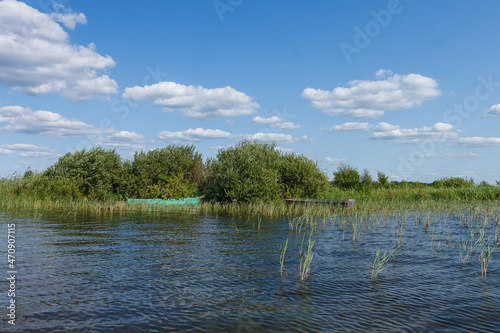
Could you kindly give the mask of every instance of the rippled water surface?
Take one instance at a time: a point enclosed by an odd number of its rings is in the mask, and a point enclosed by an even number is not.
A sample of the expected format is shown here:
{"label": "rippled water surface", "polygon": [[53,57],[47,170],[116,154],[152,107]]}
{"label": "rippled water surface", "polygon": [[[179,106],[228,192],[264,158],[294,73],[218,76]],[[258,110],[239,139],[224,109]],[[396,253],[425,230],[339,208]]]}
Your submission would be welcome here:
{"label": "rippled water surface", "polygon": [[[410,213],[402,235],[402,245],[374,281],[370,277],[375,251],[395,250],[397,218],[372,223],[360,229],[358,241],[353,242],[351,226],[341,229],[337,222],[319,220],[311,238],[315,241],[310,277],[301,284],[299,280],[299,253],[303,236],[306,249],[308,231],[290,231],[288,219],[263,220],[259,229],[256,221],[206,216],[167,215],[154,217],[134,216],[102,219],[67,216],[45,217],[38,220],[3,215],[2,234],[7,235],[7,223],[16,223],[17,275],[16,288],[17,326],[7,325],[5,309],[2,318],[2,331],[37,332],[289,332],[412,332],[432,331],[441,332],[500,331],[500,251],[494,252],[488,268],[487,283],[482,282],[480,266],[476,253],[465,264],[459,263],[460,245],[470,235],[470,229],[460,225],[457,218],[440,216],[439,222],[427,228]],[[286,270],[281,281],[279,270],[280,245],[289,239],[284,266]],[[2,236],[0,244],[2,253],[6,254],[7,238]],[[2,309],[7,306],[8,299],[3,291]],[[7,263],[5,257],[2,267],[5,277]]]}

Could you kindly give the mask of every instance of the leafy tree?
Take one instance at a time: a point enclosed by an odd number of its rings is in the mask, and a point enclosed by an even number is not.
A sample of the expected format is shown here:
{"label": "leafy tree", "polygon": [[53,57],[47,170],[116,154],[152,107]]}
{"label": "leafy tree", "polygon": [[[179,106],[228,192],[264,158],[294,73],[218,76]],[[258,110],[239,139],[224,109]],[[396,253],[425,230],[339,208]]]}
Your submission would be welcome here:
{"label": "leafy tree", "polygon": [[279,172],[281,160],[279,151],[276,149],[275,144],[253,142],[245,140],[233,147],[219,150],[216,159],[211,159],[207,161],[207,167],[209,170],[209,178],[205,187],[206,193],[209,198],[229,202],[246,202],[262,200],[267,201],[276,199],[280,196],[281,188],[279,181]]}
{"label": "leafy tree", "polygon": [[135,196],[147,198],[176,198],[190,196],[194,196],[196,192],[196,187],[202,183],[203,179],[203,165],[201,154],[195,151],[195,147],[191,145],[170,145],[166,147],[153,150],[136,152],[132,161],[125,164],[129,185],[125,192],[129,196]]}
{"label": "leafy tree", "polygon": [[435,187],[454,188],[470,188],[474,187],[474,182],[473,180],[469,178],[454,177],[451,177],[447,178],[442,178],[433,182],[433,186]]}
{"label": "leafy tree", "polygon": [[281,162],[279,170],[279,181],[282,185],[283,193],[284,197],[314,197],[326,191],[328,187],[328,177],[319,168],[314,162],[303,155],[291,154],[286,154],[281,157]]}
{"label": "leafy tree", "polygon": [[373,180],[368,170],[366,169],[364,169],[360,177],[360,185],[362,189],[369,189],[371,188],[373,184]]}
{"label": "leafy tree", "polygon": [[[63,188],[69,186],[67,193],[73,195],[81,194],[92,199],[98,199],[103,200],[107,198],[119,196],[118,189],[122,186],[123,178],[122,160],[115,150],[109,150],[99,147],[88,150],[83,150],[65,154],[55,164],[51,166],[42,174],[46,181],[51,185],[63,183]],[[62,191],[53,188],[52,192],[57,193]]]}
{"label": "leafy tree", "polygon": [[379,186],[386,188],[389,186],[388,176],[387,176],[383,173],[379,171],[377,174],[378,178],[378,182]]}
{"label": "leafy tree", "polygon": [[354,168],[351,166],[343,164],[340,164],[337,170],[333,173],[334,177],[333,184],[338,187],[344,189],[354,189],[358,188],[360,181],[360,177],[359,173],[356,168]]}

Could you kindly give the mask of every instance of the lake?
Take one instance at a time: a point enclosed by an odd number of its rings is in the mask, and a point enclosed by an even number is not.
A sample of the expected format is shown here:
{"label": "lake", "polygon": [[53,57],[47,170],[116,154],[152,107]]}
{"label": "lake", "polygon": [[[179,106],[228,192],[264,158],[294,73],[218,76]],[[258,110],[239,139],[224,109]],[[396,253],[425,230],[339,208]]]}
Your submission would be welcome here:
{"label": "lake", "polygon": [[[500,332],[500,252],[494,251],[488,267],[486,284],[482,279],[477,244],[468,260],[459,263],[461,248],[469,238],[476,241],[480,232],[470,236],[472,228],[458,217],[447,214],[427,213],[430,223],[420,214],[408,211],[400,239],[401,245],[373,281],[371,274],[376,251],[394,251],[399,243],[396,230],[402,216],[380,216],[358,224],[358,239],[353,241],[352,221],[344,223],[337,217],[316,220],[312,236],[314,254],[309,277],[300,283],[299,254],[303,238],[303,249],[307,249],[309,229],[304,227],[299,234],[287,218],[268,220],[244,219],[205,215],[160,214],[153,216],[139,214],[104,218],[93,218],[63,213],[47,215],[36,219],[3,214],[1,243],[3,275],[7,278],[7,224],[15,224],[16,246],[16,326],[7,323],[9,297],[2,291],[2,331],[9,332],[317,332],[443,332]],[[280,278],[280,247],[289,239],[284,262],[284,276]],[[496,225],[492,221],[484,229],[492,245]],[[8,281],[4,278],[4,292],[9,288]]]}

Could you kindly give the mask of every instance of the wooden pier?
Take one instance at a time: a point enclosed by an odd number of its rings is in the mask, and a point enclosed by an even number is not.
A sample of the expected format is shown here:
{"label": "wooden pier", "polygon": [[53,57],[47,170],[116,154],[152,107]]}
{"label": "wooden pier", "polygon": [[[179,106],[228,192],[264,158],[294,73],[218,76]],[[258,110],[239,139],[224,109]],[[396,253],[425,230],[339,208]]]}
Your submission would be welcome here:
{"label": "wooden pier", "polygon": [[308,199],[285,199],[286,202],[292,204],[322,204],[340,206],[347,207],[351,208],[354,207],[355,201],[356,200],[352,199],[345,201],[326,200]]}

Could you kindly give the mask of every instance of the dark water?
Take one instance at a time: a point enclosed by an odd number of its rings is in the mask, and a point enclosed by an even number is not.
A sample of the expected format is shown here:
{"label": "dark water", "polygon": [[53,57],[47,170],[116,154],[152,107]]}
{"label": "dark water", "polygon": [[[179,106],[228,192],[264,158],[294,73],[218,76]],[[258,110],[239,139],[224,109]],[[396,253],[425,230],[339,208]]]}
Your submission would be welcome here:
{"label": "dark water", "polygon": [[[336,223],[320,221],[312,237],[315,241],[310,278],[301,284],[299,280],[299,250],[303,234],[290,233],[287,219],[263,220],[259,232],[255,221],[206,216],[190,217],[175,215],[156,217],[137,216],[124,218],[94,219],[56,216],[39,219],[4,217],[2,223],[0,272],[7,277],[7,223],[16,223],[16,326],[7,324],[8,284],[5,278],[0,298],[2,322],[1,331],[36,332],[353,332],[500,332],[500,251],[494,253],[488,268],[487,283],[482,282],[477,253],[465,264],[458,263],[460,249],[454,246],[469,236],[469,228],[460,227],[457,218],[445,217],[427,230],[410,215],[404,227],[402,246],[373,282],[370,277],[375,251],[395,250],[396,246],[395,219],[362,229],[357,242],[353,243],[351,227],[347,228],[343,242],[343,232]],[[284,265],[286,269],[282,282],[279,273],[280,246],[288,238],[289,242]]]}

